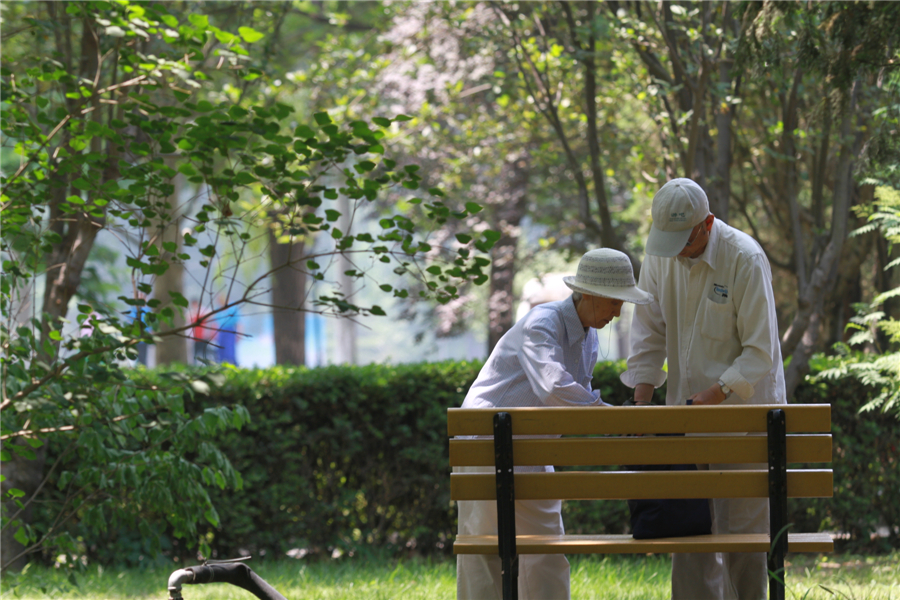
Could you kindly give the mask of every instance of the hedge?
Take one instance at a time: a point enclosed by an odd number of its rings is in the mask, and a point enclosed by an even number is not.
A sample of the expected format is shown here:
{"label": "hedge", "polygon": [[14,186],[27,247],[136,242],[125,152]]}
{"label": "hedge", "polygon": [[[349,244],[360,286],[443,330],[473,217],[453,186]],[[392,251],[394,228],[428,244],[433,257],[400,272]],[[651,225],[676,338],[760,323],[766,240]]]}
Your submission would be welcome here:
{"label": "hedge", "polygon": [[[448,448],[446,433],[446,408],[460,405],[481,364],[476,362],[445,362],[407,365],[334,366],[314,369],[277,367],[257,370],[226,369],[223,385],[201,400],[203,406],[240,403],[247,407],[253,419],[242,431],[225,434],[219,444],[245,479],[243,491],[220,493],[215,498],[221,526],[204,531],[218,557],[242,554],[281,556],[293,549],[322,554],[374,545],[400,552],[449,553],[455,529],[455,509],[449,499]],[[790,501],[791,517],[798,531],[834,530],[848,533],[844,547],[872,550],[900,547],[900,471],[897,456],[898,422],[893,416],[857,412],[869,397],[860,383],[850,379],[826,383],[808,383],[797,391],[795,402],[833,405],[835,495],[834,499]],[[563,513],[568,532],[620,533],[629,531],[625,502],[567,502]],[[593,382],[607,402],[620,405],[631,393],[618,380],[624,362],[599,363]],[[119,531],[108,539],[85,542],[100,561],[127,558],[117,543],[134,544],[135,534]],[[137,372],[135,376],[163,382],[157,372]],[[888,528],[889,536],[872,538],[880,526]]]}

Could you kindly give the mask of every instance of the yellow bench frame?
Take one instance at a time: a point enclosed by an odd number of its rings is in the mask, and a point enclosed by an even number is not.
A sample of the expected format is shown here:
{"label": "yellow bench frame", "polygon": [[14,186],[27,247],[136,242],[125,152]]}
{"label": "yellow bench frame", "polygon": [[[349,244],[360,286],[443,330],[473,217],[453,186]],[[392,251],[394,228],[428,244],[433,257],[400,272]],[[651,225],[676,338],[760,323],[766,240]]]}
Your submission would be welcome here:
{"label": "yellow bench frame", "polygon": [[[454,554],[500,554],[502,564],[504,599],[517,597],[518,554],[583,553],[761,552],[769,553],[770,599],[784,599],[784,552],[833,552],[833,540],[828,533],[787,533],[787,497],[833,497],[832,469],[786,469],[787,463],[831,463],[832,456],[830,405],[759,405],[747,406],[552,407],[493,409],[448,409],[448,434],[450,438],[450,467],[495,466],[495,473],[451,473],[451,500],[497,500],[499,535],[459,535],[454,544]],[[628,535],[588,535],[532,536],[515,534],[514,499],[592,500],[670,498],[738,498],[770,498],[770,534],[732,534],[637,540]],[[685,472],[579,471],[513,474],[513,466],[547,465],[695,464],[769,463],[769,470],[699,471]],[[688,434],[684,437],[620,437],[648,433]],[[511,436],[575,436],[538,439],[515,439]]]}

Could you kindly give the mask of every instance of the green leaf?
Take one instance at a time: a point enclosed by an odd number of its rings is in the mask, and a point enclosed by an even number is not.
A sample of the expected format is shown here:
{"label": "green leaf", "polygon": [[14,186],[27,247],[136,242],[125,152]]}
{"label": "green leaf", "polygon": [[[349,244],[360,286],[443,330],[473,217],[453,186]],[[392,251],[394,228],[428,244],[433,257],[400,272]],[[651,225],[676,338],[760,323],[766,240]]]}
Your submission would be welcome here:
{"label": "green leaf", "polygon": [[204,516],[210,524],[214,526],[214,527],[218,527],[219,523],[219,519],[217,513],[213,509],[209,509],[204,512]]}
{"label": "green leaf", "polygon": [[229,108],[228,113],[232,118],[239,119],[244,117],[249,114],[249,111],[237,105],[234,105]]}
{"label": "green leaf", "polygon": [[313,129],[306,125],[300,125],[295,129],[294,134],[296,137],[304,139],[315,138],[315,133]]}
{"label": "green leaf", "polygon": [[173,304],[186,308],[190,305],[187,300],[181,293],[173,291],[167,291],[172,299]]}
{"label": "green leaf", "polygon": [[[33,450],[19,445],[13,445],[9,447],[17,454],[27,460],[34,460],[36,456]],[[52,346],[48,347],[49,343],[44,346],[49,355],[52,351]]]}
{"label": "green leaf", "polygon": [[196,13],[192,13],[188,18],[191,24],[198,28],[202,30],[208,29],[209,25],[209,20],[207,16],[202,14]]}
{"label": "green leaf", "polygon": [[221,30],[215,31],[215,35],[218,41],[223,44],[229,44],[239,39],[234,34]]}
{"label": "green leaf", "polygon": [[250,43],[256,42],[264,37],[264,34],[257,31],[250,27],[243,26],[238,28],[238,32],[241,37],[245,42]]}
{"label": "green leaf", "polygon": [[465,205],[466,210],[471,214],[476,214],[482,211],[483,207],[479,204],[475,202],[467,202]]}
{"label": "green leaf", "polygon": [[79,177],[72,182],[72,184],[75,188],[83,190],[90,190],[94,187],[91,182],[82,177]]}
{"label": "green leaf", "polygon": [[386,316],[385,312],[381,307],[377,305],[373,305],[370,310],[370,313],[377,316]]}
{"label": "green leaf", "polygon": [[456,234],[456,238],[458,242],[462,244],[466,244],[470,242],[472,238],[470,235],[462,234]]}
{"label": "green leaf", "polygon": [[28,546],[28,535],[23,527],[19,527],[14,535],[14,539],[18,542],[23,546]]}
{"label": "green leaf", "polygon": [[402,122],[407,121],[409,121],[413,119],[413,117],[406,115],[401,114],[396,116],[395,116],[394,120]]}
{"label": "green leaf", "polygon": [[382,127],[389,127],[392,123],[390,119],[382,117],[373,117],[372,122]]}
{"label": "green leaf", "polygon": [[48,337],[53,340],[57,341],[61,341],[62,340],[62,336],[59,330],[53,330],[49,332]]}
{"label": "green leaf", "polygon": [[319,112],[314,114],[314,118],[317,124],[321,126],[327,125],[332,123],[331,119],[327,112]]}
{"label": "green leaf", "polygon": [[10,488],[7,492],[11,498],[18,498],[23,497],[27,494],[25,492],[19,489],[15,488]]}

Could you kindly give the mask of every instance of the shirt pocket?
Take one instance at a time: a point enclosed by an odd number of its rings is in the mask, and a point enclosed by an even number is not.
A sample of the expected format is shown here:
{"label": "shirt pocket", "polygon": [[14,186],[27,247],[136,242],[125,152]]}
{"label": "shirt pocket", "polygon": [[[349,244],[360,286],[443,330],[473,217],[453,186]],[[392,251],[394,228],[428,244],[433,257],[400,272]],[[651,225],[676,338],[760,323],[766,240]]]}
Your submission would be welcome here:
{"label": "shirt pocket", "polygon": [[719,304],[707,298],[703,299],[703,321],[701,329],[702,335],[707,338],[719,341],[727,341],[733,337],[734,319],[733,307],[731,303]]}

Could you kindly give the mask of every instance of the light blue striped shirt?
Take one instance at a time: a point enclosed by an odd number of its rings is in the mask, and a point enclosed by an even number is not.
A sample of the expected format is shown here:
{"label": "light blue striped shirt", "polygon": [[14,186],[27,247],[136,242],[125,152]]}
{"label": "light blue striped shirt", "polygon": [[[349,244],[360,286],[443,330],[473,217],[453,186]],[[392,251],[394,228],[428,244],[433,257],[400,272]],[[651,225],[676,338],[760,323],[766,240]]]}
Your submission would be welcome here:
{"label": "light blue striped shirt", "polygon": [[591,391],[591,380],[598,353],[598,339],[595,329],[582,327],[571,297],[564,300],[538,305],[531,310],[501,338],[469,390],[462,407],[469,408],[560,406],[594,406],[605,405],[600,398],[599,390]]}

